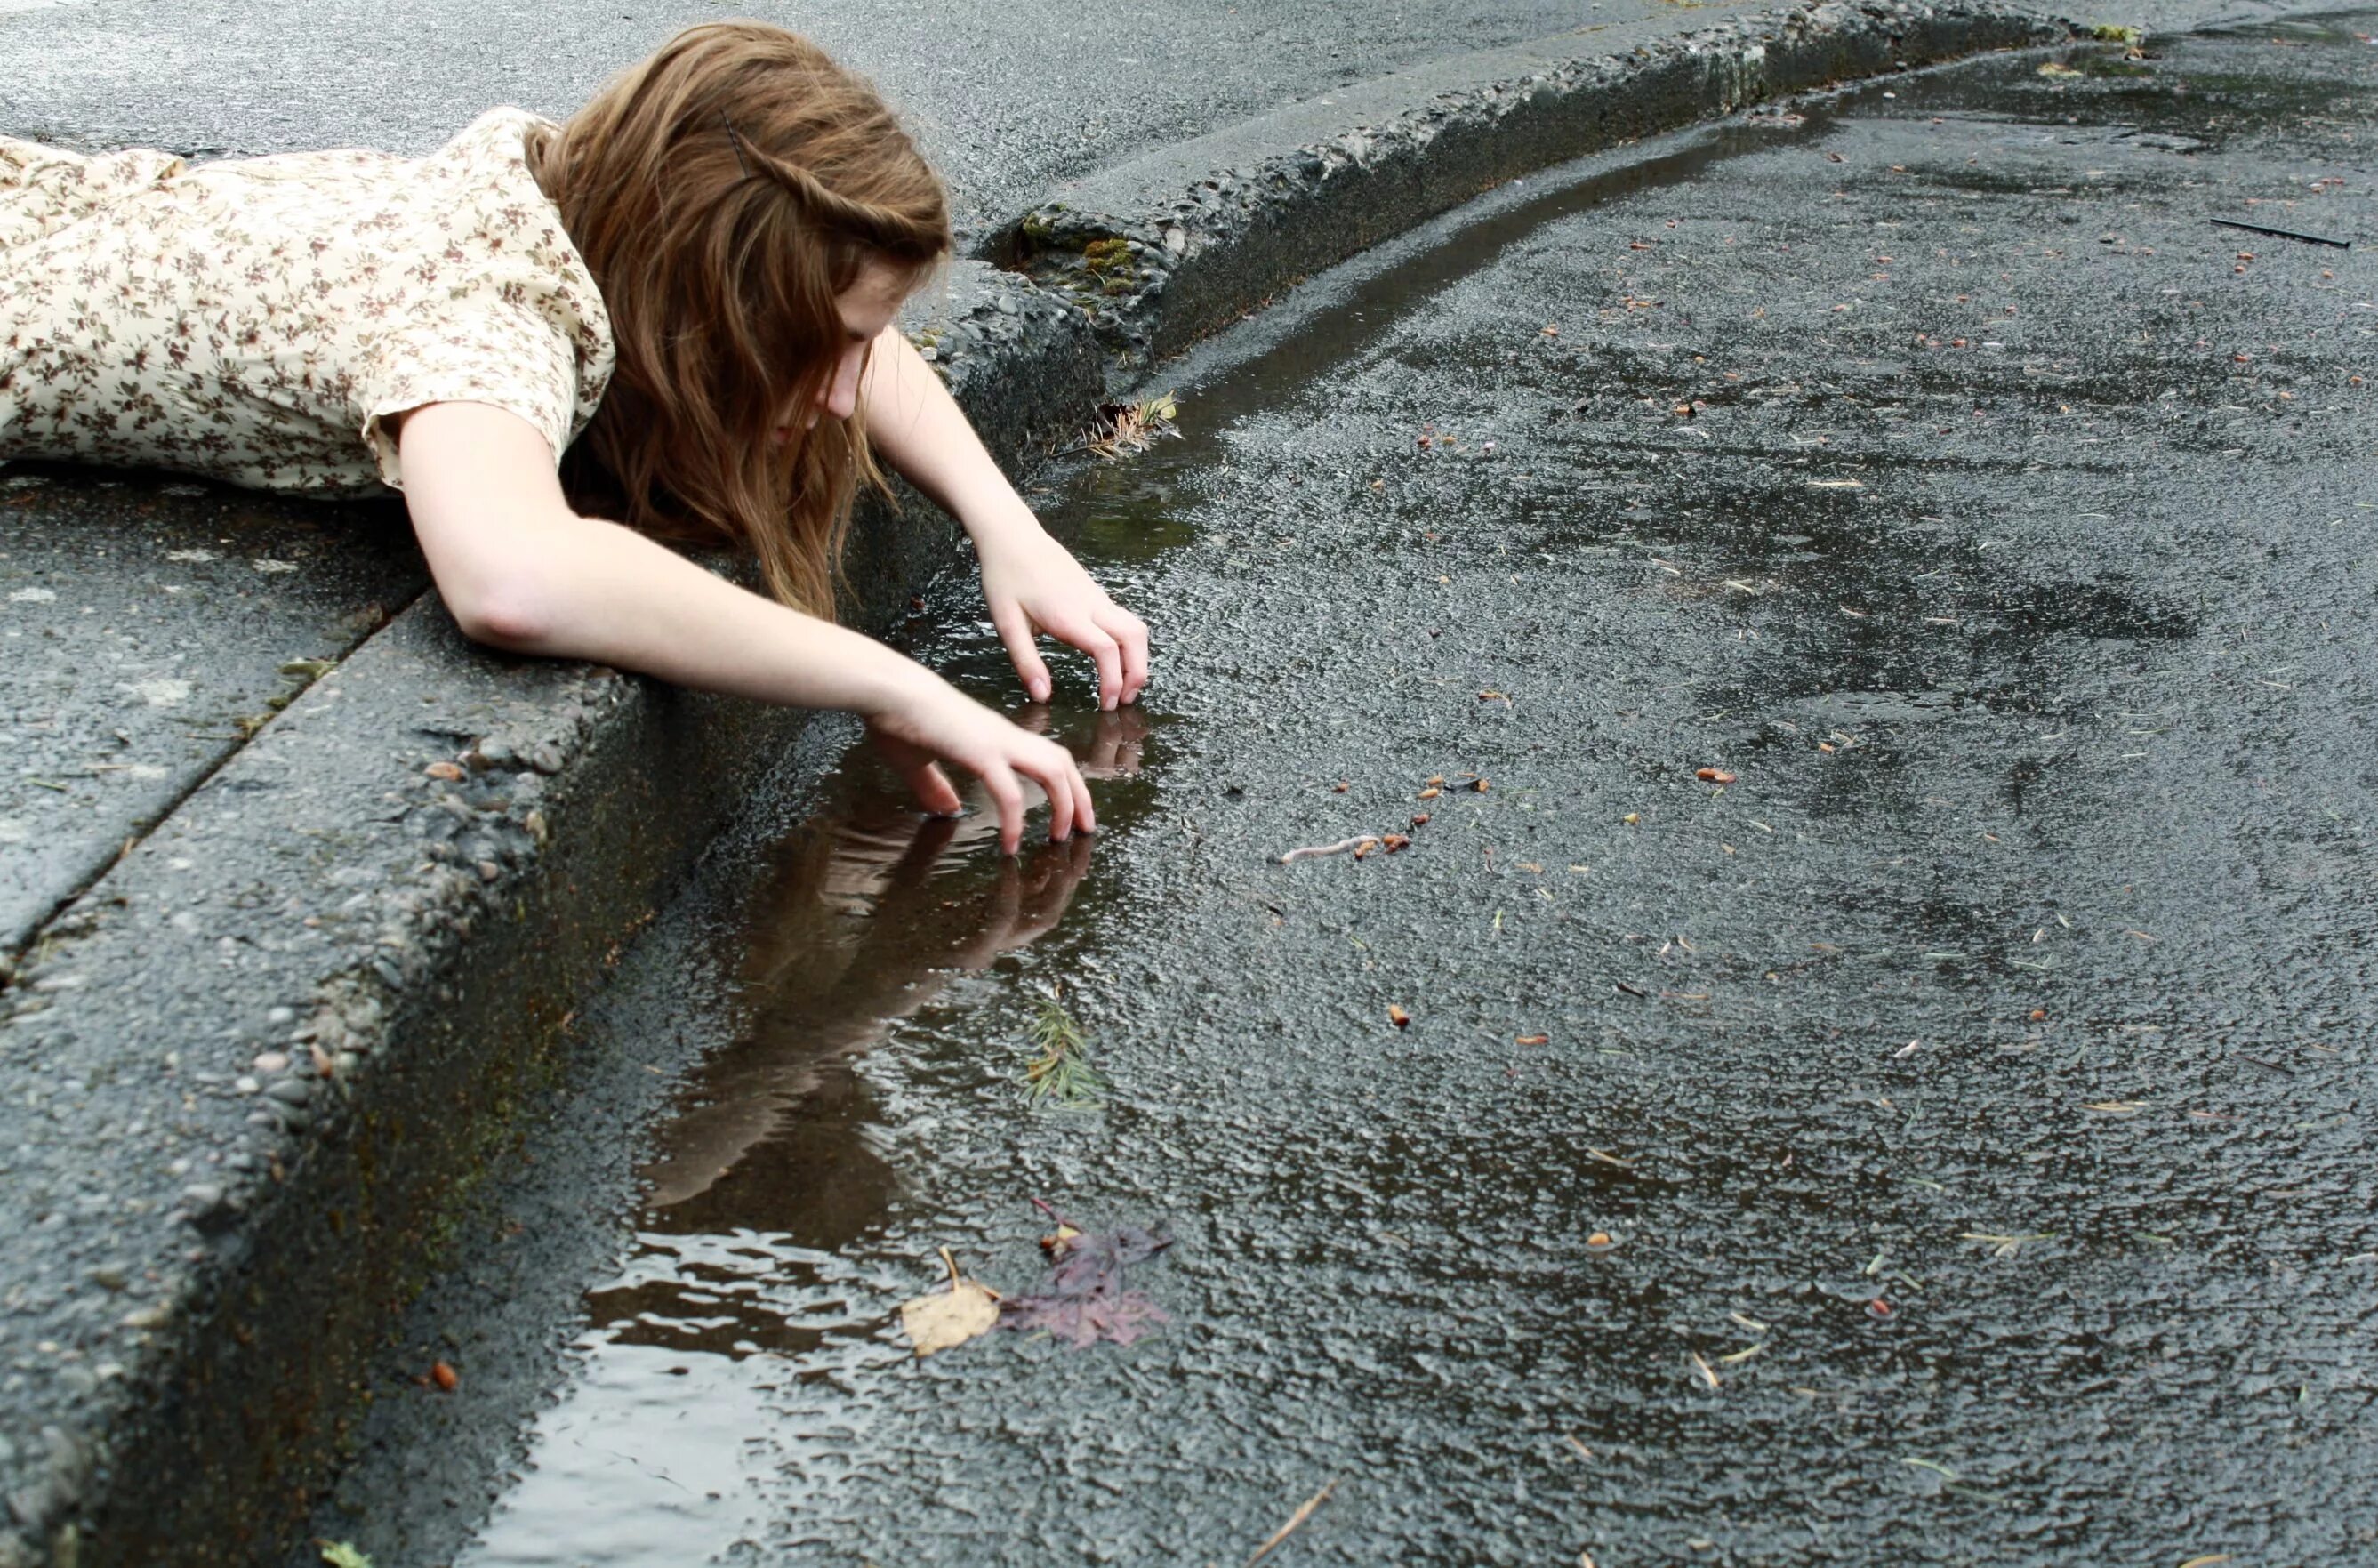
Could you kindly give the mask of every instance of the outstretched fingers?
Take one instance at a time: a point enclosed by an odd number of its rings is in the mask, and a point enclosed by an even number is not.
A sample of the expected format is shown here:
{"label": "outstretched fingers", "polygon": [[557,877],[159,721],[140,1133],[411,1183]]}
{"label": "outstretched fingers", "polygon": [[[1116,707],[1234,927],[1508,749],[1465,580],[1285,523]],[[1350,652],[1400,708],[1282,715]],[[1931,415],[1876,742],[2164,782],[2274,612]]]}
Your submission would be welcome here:
{"label": "outstretched fingers", "polygon": [[1095,831],[1095,814],[1086,783],[1074,758],[1063,747],[1045,742],[1018,762],[1018,768],[1041,787],[1051,807],[1050,838],[1055,841],[1064,841],[1077,832]]}
{"label": "outstretched fingers", "polygon": [[1037,647],[1036,633],[1030,618],[1018,602],[1012,599],[991,606],[992,622],[1029,697],[1035,702],[1047,702],[1051,695],[1052,683],[1050,672]]}
{"label": "outstretched fingers", "polygon": [[1093,620],[1086,616],[1049,622],[1045,629],[1053,636],[1090,657],[1098,668],[1099,706],[1102,710],[1113,710],[1123,699],[1124,664],[1119,642]]}
{"label": "outstretched fingers", "polygon": [[934,816],[955,816],[963,811],[963,799],[930,753],[915,744],[878,731],[871,731],[876,745],[905,780],[920,808]]}
{"label": "outstretched fingers", "polygon": [[1111,605],[1095,617],[1099,628],[1115,641],[1121,654],[1122,674],[1121,704],[1135,703],[1147,681],[1149,662],[1149,638],[1147,629],[1140,618],[1119,607]]}
{"label": "outstretched fingers", "polygon": [[999,819],[1002,854],[1013,856],[1020,848],[1026,808],[1025,799],[1015,773],[1003,758],[988,758],[974,769],[981,780]]}

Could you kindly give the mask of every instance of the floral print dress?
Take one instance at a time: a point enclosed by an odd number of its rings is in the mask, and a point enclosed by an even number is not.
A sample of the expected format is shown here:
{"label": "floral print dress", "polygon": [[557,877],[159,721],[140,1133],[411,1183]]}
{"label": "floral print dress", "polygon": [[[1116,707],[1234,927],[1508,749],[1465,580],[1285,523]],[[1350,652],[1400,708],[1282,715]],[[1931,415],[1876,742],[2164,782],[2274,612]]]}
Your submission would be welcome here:
{"label": "floral print dress", "polygon": [[595,283],[524,161],[523,138],[539,121],[519,109],[487,113],[438,151],[415,161],[355,150],[229,160],[191,167],[167,153],[137,150],[93,157],[0,137],[0,455],[169,468],[270,490],[348,497],[402,485],[392,418],[431,402],[465,401],[502,406],[530,422],[558,457],[592,417],[614,366],[609,320]]}

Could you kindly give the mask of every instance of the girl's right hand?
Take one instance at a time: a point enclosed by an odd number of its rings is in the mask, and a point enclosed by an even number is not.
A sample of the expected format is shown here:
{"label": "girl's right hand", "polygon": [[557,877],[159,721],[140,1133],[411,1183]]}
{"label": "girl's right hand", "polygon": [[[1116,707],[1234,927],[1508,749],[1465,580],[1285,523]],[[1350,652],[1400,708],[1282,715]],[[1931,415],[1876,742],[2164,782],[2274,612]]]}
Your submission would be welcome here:
{"label": "girl's right hand", "polygon": [[891,707],[866,716],[871,740],[903,775],[923,809],[940,814],[955,814],[963,802],[937,761],[951,763],[979,778],[999,813],[1003,853],[1015,854],[1020,845],[1027,803],[1019,777],[1039,784],[1051,805],[1050,838],[1057,842],[1096,828],[1095,813],[1086,781],[1070,753],[1056,742],[1030,733],[929,674]]}

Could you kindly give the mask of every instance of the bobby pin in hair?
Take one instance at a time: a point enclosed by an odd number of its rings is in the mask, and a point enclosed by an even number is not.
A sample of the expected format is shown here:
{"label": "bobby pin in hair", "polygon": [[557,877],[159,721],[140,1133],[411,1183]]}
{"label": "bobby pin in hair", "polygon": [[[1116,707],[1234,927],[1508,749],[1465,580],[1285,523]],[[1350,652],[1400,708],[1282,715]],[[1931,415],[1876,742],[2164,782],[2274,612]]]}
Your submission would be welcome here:
{"label": "bobby pin in hair", "polygon": [[744,176],[750,178],[752,173],[745,154],[742,139],[726,111],[721,110],[721,119],[733,149],[739,167]]}

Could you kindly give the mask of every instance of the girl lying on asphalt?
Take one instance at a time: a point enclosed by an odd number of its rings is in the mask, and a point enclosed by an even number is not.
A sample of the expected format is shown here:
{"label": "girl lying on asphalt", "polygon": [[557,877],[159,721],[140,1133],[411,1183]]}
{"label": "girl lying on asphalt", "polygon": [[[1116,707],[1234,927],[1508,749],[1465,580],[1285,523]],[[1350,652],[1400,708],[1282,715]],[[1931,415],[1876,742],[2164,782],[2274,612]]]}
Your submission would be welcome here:
{"label": "girl lying on asphalt", "polygon": [[[495,109],[426,159],[350,151],[185,164],[148,150],[91,158],[0,138],[0,455],[169,468],[274,490],[342,498],[399,488],[442,597],[466,634],[504,650],[601,661],[708,690],[860,714],[929,812],[960,808],[943,761],[979,776],[1000,814],[1003,850],[1018,847],[1028,778],[1049,797],[1052,839],[1096,826],[1084,777],[1062,746],[1020,729],[900,655],[831,622],[838,556],[857,486],[882,482],[875,452],[956,516],[976,544],[990,613],[1032,698],[1050,694],[1035,634],[1047,633],[1096,659],[1102,709],[1135,701],[1147,675],[1147,635],[1039,525],[893,318],[953,244],[943,188],[880,97],[803,39],[756,23],[691,28],[558,127],[516,109]],[[749,549],[774,597],[744,592],[660,541]]]}

